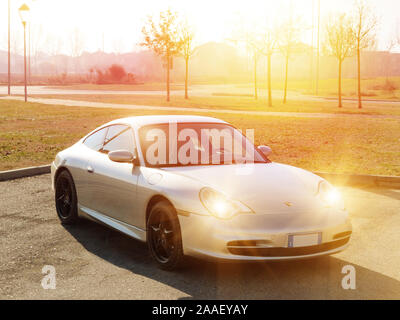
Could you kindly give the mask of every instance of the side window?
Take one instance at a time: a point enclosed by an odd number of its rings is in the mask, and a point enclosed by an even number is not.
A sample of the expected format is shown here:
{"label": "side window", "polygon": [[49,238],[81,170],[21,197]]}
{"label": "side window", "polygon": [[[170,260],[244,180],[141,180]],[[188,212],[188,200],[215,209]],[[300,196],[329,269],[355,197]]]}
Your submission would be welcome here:
{"label": "side window", "polygon": [[115,126],[110,126],[106,137],[102,152],[107,153],[112,151],[121,150],[125,150],[129,151],[133,153],[135,148],[134,140],[132,130],[130,127],[123,125],[113,125]]}
{"label": "side window", "polygon": [[88,147],[96,151],[98,151],[102,148],[105,136],[108,129],[109,128],[104,128],[94,133],[85,139],[83,143]]}

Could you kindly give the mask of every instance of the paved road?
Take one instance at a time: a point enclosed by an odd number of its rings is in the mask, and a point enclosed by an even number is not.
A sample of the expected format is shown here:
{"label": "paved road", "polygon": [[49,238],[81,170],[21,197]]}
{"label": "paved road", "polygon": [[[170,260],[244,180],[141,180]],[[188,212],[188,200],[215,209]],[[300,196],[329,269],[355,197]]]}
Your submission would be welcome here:
{"label": "paved road", "polygon": [[[400,218],[400,190],[342,188],[353,218],[354,234],[350,247],[345,251],[336,255],[307,261],[247,264],[219,264],[192,260],[186,269],[175,273],[163,272],[153,265],[144,244],[89,221],[83,221],[79,226],[63,227],[57,219],[48,175],[33,177],[0,183],[0,235],[1,239],[0,262],[0,299],[26,298],[31,299],[91,298],[130,299],[189,299],[193,298],[216,299],[357,299],[400,299],[400,236],[399,232]],[[41,270],[44,265],[53,265],[56,269],[57,289],[44,291],[41,286]],[[342,290],[342,267],[349,264],[356,268],[356,290]]]}
{"label": "paved road", "polygon": [[[380,115],[358,114],[345,114],[323,113],[312,113],[290,112],[257,111],[238,110],[220,109],[199,108],[179,107],[156,106],[107,103],[75,100],[47,98],[36,98],[30,97],[28,101],[50,105],[60,105],[74,107],[114,108],[117,109],[144,110],[153,110],[172,111],[189,112],[204,113],[208,114],[212,113],[231,114],[266,116],[288,117],[311,118],[381,118],[400,119],[400,116],[394,115]],[[23,101],[24,98],[19,96],[12,96],[10,97],[0,97],[0,100],[18,100]]]}
{"label": "paved road", "polygon": [[[117,95],[165,95],[165,91],[150,90],[142,91],[131,91],[99,90],[82,90],[60,89],[43,86],[30,86],[28,89],[28,95],[100,95],[106,95],[110,94]],[[189,92],[189,96],[200,96],[207,97],[212,96],[215,94],[229,95],[233,93],[244,95],[252,95],[254,91],[253,87],[249,87],[234,85],[191,85]],[[337,100],[334,98],[326,98],[301,94],[301,93],[294,91],[288,91],[287,100],[306,101],[318,101],[323,102]],[[372,100],[364,100],[363,103],[367,105],[375,105],[400,106],[400,101]],[[24,95],[24,86],[12,86],[11,90],[12,94]],[[273,90],[272,93],[274,97],[283,97],[283,90]],[[350,104],[357,104],[357,100],[343,98],[343,102]],[[183,89],[181,90],[171,90],[171,95],[183,95]],[[7,94],[7,86],[0,86],[0,95]],[[258,97],[266,97],[266,90],[259,89]]]}

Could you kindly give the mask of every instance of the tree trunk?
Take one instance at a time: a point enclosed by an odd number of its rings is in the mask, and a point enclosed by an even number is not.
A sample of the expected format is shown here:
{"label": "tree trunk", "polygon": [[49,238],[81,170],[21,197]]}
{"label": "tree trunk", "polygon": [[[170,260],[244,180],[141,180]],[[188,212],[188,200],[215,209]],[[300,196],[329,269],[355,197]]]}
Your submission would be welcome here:
{"label": "tree trunk", "polygon": [[254,87],[255,91],[254,96],[256,101],[258,99],[258,95],[257,80],[257,57],[255,52],[254,57]]}
{"label": "tree trunk", "polygon": [[361,70],[360,63],[361,65],[360,48],[359,44],[358,42],[357,49],[357,63],[358,81],[358,108],[361,109],[362,107],[361,87]]}
{"label": "tree trunk", "polygon": [[267,58],[268,70],[267,69],[268,77],[268,106],[271,107],[272,107],[272,96],[271,79],[271,54],[268,54]]}
{"label": "tree trunk", "polygon": [[342,108],[342,90],[341,85],[342,69],[342,62],[343,61],[339,60],[339,67],[338,84],[338,102],[339,100],[338,107],[341,108]]}
{"label": "tree trunk", "polygon": [[188,99],[188,67],[189,57],[185,57],[186,68],[185,77],[185,99]]}
{"label": "tree trunk", "polygon": [[285,104],[287,100],[287,95],[288,79],[288,68],[289,58],[289,54],[287,54],[286,57],[286,65],[285,76],[284,93],[283,103]]}
{"label": "tree trunk", "polygon": [[167,84],[166,82],[167,90],[167,102],[171,101],[170,100],[170,58],[169,51],[167,51]]}

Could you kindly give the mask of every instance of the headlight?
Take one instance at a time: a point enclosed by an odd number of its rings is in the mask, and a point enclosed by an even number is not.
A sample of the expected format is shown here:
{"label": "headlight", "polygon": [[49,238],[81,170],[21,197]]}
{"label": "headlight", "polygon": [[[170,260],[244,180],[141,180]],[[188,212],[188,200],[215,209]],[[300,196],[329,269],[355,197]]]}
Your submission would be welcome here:
{"label": "headlight", "polygon": [[247,213],[254,213],[251,209],[239,201],[237,201],[230,199],[221,193],[211,188],[205,187],[200,190],[199,196],[202,203],[207,210],[214,216],[220,219],[229,219],[233,217],[238,214]]}
{"label": "headlight", "polygon": [[324,180],[323,180],[319,182],[317,194],[320,198],[327,206],[332,207],[340,207],[338,208],[344,209],[344,204],[343,200],[339,191],[326,181]]}

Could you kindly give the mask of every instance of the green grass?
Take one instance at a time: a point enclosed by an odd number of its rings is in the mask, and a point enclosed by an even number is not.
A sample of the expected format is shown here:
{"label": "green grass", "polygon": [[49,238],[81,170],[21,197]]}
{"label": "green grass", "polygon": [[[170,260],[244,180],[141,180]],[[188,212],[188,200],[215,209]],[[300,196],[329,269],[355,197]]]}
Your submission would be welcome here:
{"label": "green grass", "polygon": [[171,96],[171,101],[167,102],[164,96],[158,95],[125,95],[109,94],[87,95],[83,94],[75,95],[56,95],[31,95],[35,97],[87,101],[109,103],[156,106],[185,107],[195,108],[240,110],[253,111],[297,112],[312,113],[356,114],[387,115],[400,115],[400,102],[398,106],[379,103],[379,102],[367,104],[361,110],[357,108],[357,104],[344,102],[342,108],[337,108],[337,102],[329,100],[323,101],[318,101],[290,100],[284,105],[281,99],[273,99],[273,107],[268,107],[266,98],[260,98],[256,101],[254,97],[238,96],[220,96],[204,97],[194,96],[186,101],[182,95],[175,95]]}
{"label": "green grass", "polygon": [[[270,145],[273,150],[272,160],[297,166],[310,170],[327,172],[392,175],[400,176],[400,119],[364,118],[332,118],[328,119],[314,118],[277,117],[223,114],[216,112],[208,115],[226,120],[242,130],[255,129],[255,143]],[[150,114],[184,114],[184,112],[150,111],[119,109],[83,108],[46,105],[9,100],[0,100],[0,170],[3,170],[50,163],[54,158],[57,152],[71,145],[88,132],[107,121],[121,117]],[[186,114],[196,114],[194,111]]]}

